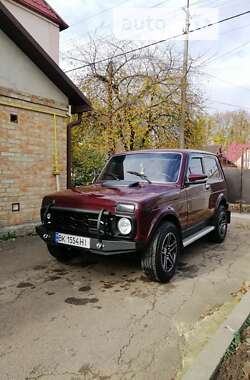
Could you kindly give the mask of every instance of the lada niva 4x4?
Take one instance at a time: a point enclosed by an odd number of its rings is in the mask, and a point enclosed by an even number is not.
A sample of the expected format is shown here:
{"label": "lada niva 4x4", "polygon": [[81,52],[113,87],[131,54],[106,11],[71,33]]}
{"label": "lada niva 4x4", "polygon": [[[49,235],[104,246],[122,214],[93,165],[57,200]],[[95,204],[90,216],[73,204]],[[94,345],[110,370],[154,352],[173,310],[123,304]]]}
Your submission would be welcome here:
{"label": "lada niva 4x4", "polygon": [[42,224],[37,227],[37,232],[46,243],[50,254],[59,260],[69,259],[78,250],[84,251],[88,254],[110,255],[131,253],[140,254],[142,271],[152,279],[161,282],[168,282],[175,273],[182,249],[206,235],[210,236],[211,240],[217,243],[223,242],[227,233],[227,227],[230,222],[230,213],[228,209],[227,188],[223,170],[216,155],[207,152],[188,150],[146,150],[113,155],[94,183],[88,186],[76,187],[45,196],[42,202],[41,211]]}

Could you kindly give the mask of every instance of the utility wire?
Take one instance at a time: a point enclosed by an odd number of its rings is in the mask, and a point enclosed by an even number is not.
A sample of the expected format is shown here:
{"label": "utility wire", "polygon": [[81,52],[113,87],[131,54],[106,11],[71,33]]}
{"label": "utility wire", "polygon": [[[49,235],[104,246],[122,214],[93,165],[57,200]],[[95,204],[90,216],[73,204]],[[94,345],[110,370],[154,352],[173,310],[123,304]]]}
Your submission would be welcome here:
{"label": "utility wire", "polygon": [[237,84],[224,79],[208,73],[204,73],[205,75],[215,79],[217,80],[233,86],[239,87],[246,90],[250,92],[250,88],[240,85],[237,85]]}
{"label": "utility wire", "polygon": [[[144,45],[140,47],[132,49],[122,53],[117,54],[112,57],[110,57],[96,61],[97,62],[90,63],[65,71],[67,73],[73,72],[93,65],[96,64],[109,61],[110,59],[114,59],[119,57],[139,51],[143,50],[143,49],[157,45],[167,41],[181,37],[185,35],[185,32],[179,34],[148,44]],[[250,10],[247,10],[247,11],[236,14],[219,20],[215,22],[204,25],[194,29],[190,29],[189,33],[192,33],[206,29],[213,26],[218,25],[225,22],[241,17],[245,15],[250,14]]]}
{"label": "utility wire", "polygon": [[[85,18],[71,25],[70,26],[70,27],[78,25],[82,23],[88,22],[88,20],[92,19],[99,16],[100,15],[109,11],[113,10],[114,8],[114,6],[111,7],[103,9],[100,11]],[[149,7],[150,8],[155,8],[165,3],[170,0],[165,0],[159,3]],[[126,0],[117,4],[115,7],[120,7],[129,1],[130,0]]]}
{"label": "utility wire", "polygon": [[[103,9],[102,10],[83,19],[71,25],[71,27],[74,26],[78,25],[82,23],[84,23],[89,20],[93,18],[97,17],[102,14],[113,9],[115,7],[111,7]],[[127,0],[123,1],[118,4],[117,3],[117,7],[121,6],[129,1],[130,0]]]}
{"label": "utility wire", "polygon": [[161,2],[151,6],[148,8],[156,8],[169,1],[170,0],[165,0]]}
{"label": "utility wire", "polygon": [[223,53],[223,54],[217,56],[207,61],[206,64],[209,64],[218,59],[220,59],[224,57],[229,55],[229,56],[234,54],[235,53],[236,53],[242,49],[244,47],[250,44],[250,41],[246,41],[248,42],[243,42],[245,43],[238,45],[240,46],[237,46],[232,49],[228,50],[228,51]]}
{"label": "utility wire", "polygon": [[235,0],[226,0],[221,3],[217,3],[218,0],[204,0],[202,1],[198,0],[192,3],[189,5],[194,6],[194,5],[201,8],[202,7],[210,7],[208,8],[214,7],[219,8],[231,2],[235,2]]}
{"label": "utility wire", "polygon": [[250,24],[248,24],[235,28],[231,29],[224,32],[220,33],[220,36],[223,35],[229,34],[235,31],[250,27]]}
{"label": "utility wire", "polygon": [[[245,108],[250,110],[250,107],[246,106],[238,105],[230,103],[222,102],[215,100],[212,99],[211,102],[219,104],[228,106],[233,107],[241,108]],[[215,107],[206,106],[210,108],[214,108]]]}
{"label": "utility wire", "polygon": [[[111,8],[106,8],[99,12],[90,16],[89,17],[75,23],[70,25],[70,28],[85,22],[86,20],[88,23],[88,19],[97,17],[107,11],[113,10],[115,8],[113,7],[109,7]],[[161,2],[151,6],[146,9],[149,9],[156,8],[169,1],[170,0],[165,0]],[[179,13],[182,9],[182,7],[180,7],[175,10],[176,11],[172,11],[168,14],[173,15]],[[124,4],[130,0],[126,0],[116,5],[118,6],[115,7],[118,7]],[[110,23],[108,24],[106,24],[105,27],[107,27],[111,25]],[[70,38],[65,41],[67,42],[71,40]],[[76,60],[78,60],[79,59],[74,59]],[[82,36],[82,35],[83,34],[79,35]],[[75,58],[71,58],[73,59]]]}

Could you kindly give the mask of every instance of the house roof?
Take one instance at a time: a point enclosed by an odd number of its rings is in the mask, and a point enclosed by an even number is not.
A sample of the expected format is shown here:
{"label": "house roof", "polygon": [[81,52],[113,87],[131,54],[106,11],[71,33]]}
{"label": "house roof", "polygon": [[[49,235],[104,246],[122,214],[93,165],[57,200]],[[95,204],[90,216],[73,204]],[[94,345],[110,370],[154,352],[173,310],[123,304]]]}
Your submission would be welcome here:
{"label": "house roof", "polygon": [[91,110],[91,105],[89,101],[85,96],[75,85],[56,63],[44,50],[11,13],[0,1],[0,28],[34,63],[67,97],[72,108],[72,113],[79,113]]}
{"label": "house roof", "polygon": [[249,149],[250,151],[250,144],[243,144],[233,143],[229,145],[227,150],[225,154],[226,158],[231,161],[234,162],[238,160],[241,157],[243,150]]}
{"label": "house roof", "polygon": [[58,25],[61,31],[66,29],[69,27],[68,25],[56,12],[45,0],[14,0],[15,2],[20,4],[39,14],[52,21]]}

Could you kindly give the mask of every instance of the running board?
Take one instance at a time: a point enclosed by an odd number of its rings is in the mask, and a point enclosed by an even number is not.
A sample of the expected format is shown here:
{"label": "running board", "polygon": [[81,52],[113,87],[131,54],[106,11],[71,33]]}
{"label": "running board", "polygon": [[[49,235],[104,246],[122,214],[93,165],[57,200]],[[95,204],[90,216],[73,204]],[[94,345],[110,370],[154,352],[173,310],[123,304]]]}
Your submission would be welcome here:
{"label": "running board", "polygon": [[213,226],[209,226],[205,228],[204,228],[193,235],[192,235],[188,237],[183,240],[183,247],[186,247],[194,242],[199,239],[206,235],[215,229],[215,227]]}

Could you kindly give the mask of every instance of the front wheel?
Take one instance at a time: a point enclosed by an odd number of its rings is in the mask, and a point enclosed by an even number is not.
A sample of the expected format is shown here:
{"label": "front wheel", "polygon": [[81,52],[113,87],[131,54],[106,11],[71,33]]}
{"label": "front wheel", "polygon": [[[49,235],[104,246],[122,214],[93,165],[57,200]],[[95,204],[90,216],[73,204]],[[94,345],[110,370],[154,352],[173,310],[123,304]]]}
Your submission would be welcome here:
{"label": "front wheel", "polygon": [[177,227],[173,223],[169,222],[163,222],[159,227],[154,236],[149,246],[145,252],[141,256],[141,262],[142,268],[145,274],[150,278],[155,281],[164,283],[169,281],[175,273],[181,248],[181,243],[180,234]]}
{"label": "front wheel", "polygon": [[47,244],[47,247],[50,254],[59,261],[62,262],[66,262],[76,256],[76,252],[74,251],[70,248],[58,246],[50,244]]}
{"label": "front wheel", "polygon": [[227,219],[227,215],[225,206],[221,205],[216,212],[214,218],[214,223],[215,229],[211,232],[210,237],[212,241],[217,243],[221,243],[225,240],[227,233],[227,226],[228,228]]}

